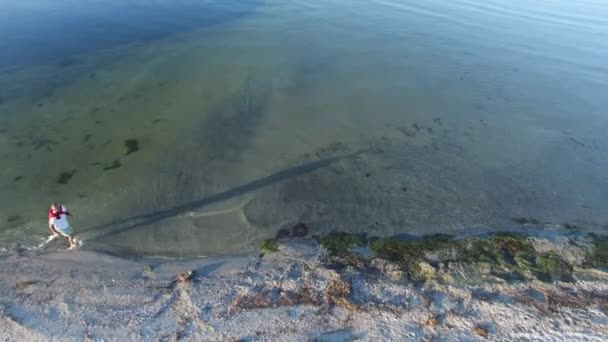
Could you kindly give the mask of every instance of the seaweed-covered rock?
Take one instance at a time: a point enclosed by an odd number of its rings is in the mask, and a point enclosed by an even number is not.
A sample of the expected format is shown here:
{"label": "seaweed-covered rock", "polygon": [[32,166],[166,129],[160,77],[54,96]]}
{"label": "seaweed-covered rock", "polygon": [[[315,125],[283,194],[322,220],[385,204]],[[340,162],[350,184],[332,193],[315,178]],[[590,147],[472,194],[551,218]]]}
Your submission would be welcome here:
{"label": "seaweed-covered rock", "polygon": [[266,239],[268,240],[264,240],[260,248],[261,248],[261,252],[264,254],[275,252],[279,250],[279,246],[276,240],[272,239]]}
{"label": "seaweed-covered rock", "polygon": [[334,233],[336,232],[322,236],[319,241],[323,247],[325,247],[330,253],[334,254],[345,253],[349,251],[352,247],[364,245],[365,241],[364,236],[359,234],[341,233]]}
{"label": "seaweed-covered rock", "polygon": [[555,252],[551,251],[536,256],[536,266],[534,270],[535,275],[537,276],[539,280],[551,282],[557,280],[569,282],[574,282],[573,274],[573,267],[559,255]]}
{"label": "seaweed-covered rock", "polygon": [[604,269],[608,269],[608,236],[602,236],[595,234],[590,234],[592,244],[592,248],[587,254],[585,260],[585,265],[587,266]]}

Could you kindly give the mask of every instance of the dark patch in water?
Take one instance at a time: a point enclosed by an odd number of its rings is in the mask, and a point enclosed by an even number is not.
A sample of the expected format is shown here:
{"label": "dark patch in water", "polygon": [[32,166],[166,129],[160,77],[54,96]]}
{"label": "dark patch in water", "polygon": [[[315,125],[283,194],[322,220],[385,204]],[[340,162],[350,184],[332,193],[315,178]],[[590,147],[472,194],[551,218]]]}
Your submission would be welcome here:
{"label": "dark patch in water", "polygon": [[61,68],[65,68],[79,64],[77,63],[79,62],[74,59],[69,58],[60,61],[57,63],[57,67]]}
{"label": "dark patch in water", "polygon": [[567,223],[563,225],[565,229],[576,231],[580,231],[580,227],[578,225],[574,224],[569,224]]}
{"label": "dark patch in water", "polygon": [[416,131],[409,129],[411,128],[405,127],[400,127],[396,129],[399,130],[403,135],[407,137],[412,138],[416,137]]}
{"label": "dark patch in water", "polygon": [[292,236],[295,237],[304,237],[308,234],[309,230],[308,226],[304,223],[297,223],[292,229]]}
{"label": "dark patch in water", "polygon": [[4,99],[1,95],[0,98],[0,105],[4,104]]}
{"label": "dark patch in water", "polygon": [[285,239],[290,237],[290,232],[288,229],[284,228],[283,228],[279,230],[276,235],[276,239]]}
{"label": "dark patch in water", "polygon": [[83,137],[83,141],[86,142],[87,142],[91,139],[92,135],[89,133],[88,133]]}
{"label": "dark patch in water", "polygon": [[86,194],[80,193],[76,195],[78,196],[77,197],[81,199],[86,198],[87,196]]}
{"label": "dark patch in water", "polygon": [[519,224],[531,224],[536,225],[541,224],[541,221],[539,219],[533,218],[518,217],[516,218],[512,218],[512,222],[513,221]]}
{"label": "dark patch in water", "polygon": [[19,221],[23,219],[23,217],[19,215],[12,215],[8,217],[7,220],[8,223],[13,223]]}
{"label": "dark patch in water", "polygon": [[[75,8],[69,4],[57,3],[56,10],[45,14],[44,20],[38,20],[34,12],[25,15],[20,22],[8,23],[13,32],[37,33],[28,35],[33,39],[24,40],[19,33],[2,35],[9,48],[0,55],[0,69],[8,66],[34,64],[53,61],[61,72],[79,71],[81,64],[80,55],[127,44],[143,44],[170,36],[176,33],[205,28],[229,23],[252,14],[265,1],[259,0],[224,0],[220,1],[179,1],[170,6],[163,3],[151,2],[90,2],[85,10]],[[34,29],[28,24],[33,20],[37,20]],[[65,15],[69,12],[74,15]]]}
{"label": "dark patch in water", "polygon": [[4,128],[0,129],[0,134],[2,134],[6,132],[8,130],[6,129],[2,129]]}
{"label": "dark patch in water", "polygon": [[109,139],[105,141],[103,145],[103,147],[104,147],[108,146],[111,142],[111,140]]}
{"label": "dark patch in water", "polygon": [[93,150],[95,149],[96,145],[94,144],[87,144],[87,148],[92,151]]}
{"label": "dark patch in water", "polygon": [[242,85],[240,89],[221,104],[211,109],[203,126],[203,131],[200,135],[202,139],[200,145],[209,160],[238,161],[255,133],[257,127],[261,122],[265,114],[271,92],[267,88],[255,86],[257,83],[251,80],[247,80]]}
{"label": "dark patch in water", "polygon": [[55,140],[49,139],[45,137],[30,137],[30,140],[36,151],[41,149],[44,148],[48,151],[52,151],[51,145],[56,145],[57,143]]}
{"label": "dark patch in water", "polygon": [[95,120],[94,123],[95,124],[97,125],[103,123],[99,120]]}
{"label": "dark patch in water", "polygon": [[135,152],[139,151],[139,143],[137,139],[128,139],[124,141],[125,147],[126,145],[127,150],[125,155],[128,155]]}
{"label": "dark patch in water", "polygon": [[13,181],[14,182],[16,182],[24,178],[24,176],[18,176],[14,178]]}
{"label": "dark patch in water", "polygon": [[97,107],[92,107],[90,110],[91,113],[95,113],[99,111],[99,108]]}
{"label": "dark patch in water", "polygon": [[118,101],[121,102],[123,102],[127,100],[127,97],[126,96],[123,96],[119,97]]}
{"label": "dark patch in water", "polygon": [[585,144],[582,142],[573,137],[569,137],[571,141],[572,141],[576,144],[582,147],[585,147]]}
{"label": "dark patch in water", "polygon": [[156,123],[155,124],[160,122],[163,120],[161,119],[156,119],[152,120],[152,123]]}
{"label": "dark patch in water", "polygon": [[349,147],[344,144],[345,143],[339,142],[335,142],[326,146],[316,149],[314,153],[316,157],[321,159],[324,158],[328,157],[341,153],[345,153],[349,151]]}
{"label": "dark patch in water", "polygon": [[75,169],[74,169],[70,171],[65,171],[61,172],[58,178],[57,182],[60,184],[67,184],[71,179],[73,177],[77,170]]}
{"label": "dark patch in water", "polygon": [[114,160],[112,163],[104,167],[103,168],[104,171],[112,170],[113,169],[120,168],[121,166],[121,162],[118,160]]}
{"label": "dark patch in water", "polygon": [[35,105],[39,108],[41,108],[45,105],[42,103],[38,103]]}

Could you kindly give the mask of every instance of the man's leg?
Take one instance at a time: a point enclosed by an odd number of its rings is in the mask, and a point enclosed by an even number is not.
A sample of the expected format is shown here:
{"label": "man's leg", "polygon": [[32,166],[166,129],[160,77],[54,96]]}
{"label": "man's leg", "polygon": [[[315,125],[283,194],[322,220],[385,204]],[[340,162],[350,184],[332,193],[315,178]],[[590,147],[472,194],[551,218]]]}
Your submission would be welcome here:
{"label": "man's leg", "polygon": [[57,237],[63,235],[61,234],[60,234],[58,230],[55,228],[54,224],[51,224],[49,227],[54,237]]}
{"label": "man's leg", "polygon": [[68,238],[70,245],[70,249],[77,247],[76,241],[74,237],[70,236]]}

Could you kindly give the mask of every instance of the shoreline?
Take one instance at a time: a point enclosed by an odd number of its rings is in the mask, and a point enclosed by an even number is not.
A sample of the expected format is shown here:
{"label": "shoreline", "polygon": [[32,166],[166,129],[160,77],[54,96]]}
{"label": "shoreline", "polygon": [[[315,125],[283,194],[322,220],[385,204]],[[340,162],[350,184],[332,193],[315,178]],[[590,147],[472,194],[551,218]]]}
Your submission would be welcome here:
{"label": "shoreline", "polygon": [[128,259],[87,251],[11,251],[0,254],[0,337],[11,340],[246,340],[313,340],[326,341],[428,339],[471,340],[496,339],[544,339],[601,340],[608,337],[608,283],[606,237],[575,232],[539,232],[535,234],[500,233],[481,237],[450,238],[438,235],[405,239],[368,238],[358,234],[334,233],[314,238],[286,238],[264,243],[265,253],[249,257],[230,256],[176,259],[141,258]]}

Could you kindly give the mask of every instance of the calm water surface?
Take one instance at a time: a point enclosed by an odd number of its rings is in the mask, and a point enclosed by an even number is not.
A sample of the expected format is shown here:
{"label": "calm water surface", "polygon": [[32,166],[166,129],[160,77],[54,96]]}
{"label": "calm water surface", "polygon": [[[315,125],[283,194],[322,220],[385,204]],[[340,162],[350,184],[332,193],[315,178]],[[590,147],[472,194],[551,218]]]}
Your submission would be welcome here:
{"label": "calm water surface", "polygon": [[362,1],[195,0],[0,1],[0,206],[0,246],[22,241],[33,244],[46,234],[46,208],[51,201],[61,201],[74,213],[73,226],[88,247],[116,252],[175,255],[251,252],[255,243],[299,222],[306,222],[312,234],[338,230],[384,235],[442,232],[456,234],[519,228],[513,218],[533,218],[554,226],[569,223],[591,231],[608,230],[608,3],[603,0],[569,1],[386,0]]}

